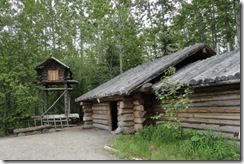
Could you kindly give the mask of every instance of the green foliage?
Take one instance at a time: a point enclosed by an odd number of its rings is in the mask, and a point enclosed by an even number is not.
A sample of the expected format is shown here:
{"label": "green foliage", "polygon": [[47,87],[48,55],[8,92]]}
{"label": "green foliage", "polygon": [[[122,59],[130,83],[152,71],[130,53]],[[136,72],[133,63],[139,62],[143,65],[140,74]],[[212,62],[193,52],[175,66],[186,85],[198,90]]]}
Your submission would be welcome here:
{"label": "green foliage", "polygon": [[192,159],[192,156],[196,154],[197,158],[201,159],[205,158],[205,160],[239,160],[240,158],[240,146],[235,143],[234,142],[223,137],[218,137],[214,136],[211,132],[206,133],[199,131],[186,129],[184,132],[184,136],[183,145],[180,145],[180,143],[178,143],[179,148],[186,153],[185,154],[185,155],[187,159]]}
{"label": "green foliage", "polygon": [[[15,128],[21,127],[21,122],[19,121],[32,116],[35,109],[37,105],[38,99],[36,94],[38,90],[38,88],[34,83],[36,76],[33,67],[32,61],[24,55],[18,55],[24,53],[22,47],[22,43],[18,39],[19,36],[14,37],[10,36],[5,33],[2,37],[2,41],[6,42],[0,46],[1,52],[2,52],[0,58],[1,58],[0,63],[1,70],[0,75],[0,81],[1,85],[0,90],[0,116],[1,114],[0,121],[0,131],[3,131],[6,135],[10,132]],[[26,55],[32,55],[29,53],[25,52]]]}
{"label": "green foliage", "polygon": [[[180,128],[178,116],[178,112],[181,110],[187,110],[189,107],[190,99],[187,97],[194,91],[189,87],[184,87],[182,83],[174,84],[174,83],[170,77],[172,75],[176,72],[174,67],[169,67],[164,76],[162,77],[161,82],[162,88],[155,91],[156,98],[160,101],[163,106],[165,113],[161,113],[155,116],[152,116],[153,119],[157,120],[156,124],[163,124],[169,129],[174,129],[179,130]],[[162,121],[162,119],[165,115],[166,117],[170,118],[166,121]]]}
{"label": "green foliage", "polygon": [[[127,1],[120,4],[115,9],[113,3],[107,0],[97,1],[92,0],[66,1],[62,0],[58,1],[37,1],[21,0],[16,2],[8,1],[1,1],[0,10],[0,65],[1,69],[0,76],[0,80],[1,84],[0,89],[0,115],[1,130],[5,130],[5,134],[11,133],[12,129],[19,127],[20,121],[16,120],[21,120],[33,115],[38,109],[38,101],[39,88],[35,85],[36,77],[35,66],[52,55],[68,65],[73,73],[73,79],[78,80],[79,85],[73,85],[74,89],[71,93],[71,112],[80,112],[79,103],[75,103],[73,100],[83,94],[119,74],[119,55],[118,40],[121,39],[121,44],[123,48],[123,71],[143,63],[143,49],[140,47],[143,41],[141,37],[138,37],[139,31],[130,10],[131,1]],[[63,106],[61,101],[49,112],[54,113],[63,111],[59,106]],[[49,103],[54,102],[59,95],[56,93],[50,93],[49,99]],[[118,28],[118,21],[120,17],[120,23],[121,29]]]}
{"label": "green foliage", "polygon": [[[228,42],[233,43],[233,39],[236,34],[234,16],[239,13],[236,1],[197,1],[193,0],[191,4],[185,1],[167,0],[154,1],[142,0],[108,1],[110,0],[86,0],[68,1],[60,0],[48,1],[42,0],[38,1],[22,0],[17,1],[0,1],[0,66],[1,70],[0,75],[0,122],[6,134],[17,126],[17,118],[23,118],[32,115],[37,109],[38,94],[39,90],[34,84],[36,79],[35,66],[52,55],[68,65],[72,70],[74,79],[79,81],[79,85],[74,85],[74,90],[71,94],[72,100],[112,78],[120,73],[120,66],[125,71],[142,63],[174,52],[184,47],[200,42],[204,42],[214,48],[216,41],[220,41],[223,45]],[[79,104],[71,101],[71,109],[75,112],[79,111]],[[53,102],[58,95],[52,93],[50,102]],[[179,106],[184,105],[184,102],[179,102]]]}
{"label": "green foliage", "polygon": [[179,40],[178,44],[184,47],[193,44],[197,42],[201,42],[205,43],[216,51],[216,45],[218,41],[223,48],[224,51],[226,51],[226,44],[230,42],[230,45],[234,45],[234,37],[237,35],[235,18],[235,14],[239,13],[235,7],[235,1],[225,0],[214,1],[210,0],[199,1],[197,0],[193,0],[189,3],[188,1],[182,1],[180,9],[177,11],[179,12],[174,18],[172,28],[177,32],[175,33],[178,37],[182,37],[185,39]]}
{"label": "green foliage", "polygon": [[134,135],[119,135],[119,137],[113,141],[112,146],[120,151],[120,153],[116,155],[120,158],[125,159],[133,159],[133,157],[137,157],[146,160],[240,160],[240,146],[230,140],[223,138],[218,138],[214,136],[210,133],[204,133],[199,131],[193,130],[185,129],[180,136],[173,134],[178,134],[178,132],[171,129],[169,129],[162,125],[157,126],[147,126],[139,131]]}
{"label": "green foliage", "polygon": [[177,12],[177,1],[173,0],[172,1],[164,0],[156,1],[140,0],[136,0],[133,7],[135,8],[134,14],[136,15],[135,19],[139,25],[140,30],[145,41],[143,46],[147,52],[147,57],[150,61],[176,51],[180,48],[177,44],[178,40],[175,36],[174,32],[171,28],[171,23],[174,17]]}

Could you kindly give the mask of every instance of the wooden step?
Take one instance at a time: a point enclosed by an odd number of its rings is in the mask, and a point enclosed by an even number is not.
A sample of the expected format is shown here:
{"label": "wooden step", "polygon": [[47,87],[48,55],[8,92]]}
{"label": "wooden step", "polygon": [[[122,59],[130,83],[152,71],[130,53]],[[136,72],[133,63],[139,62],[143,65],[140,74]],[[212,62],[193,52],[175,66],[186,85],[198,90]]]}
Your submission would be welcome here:
{"label": "wooden step", "polygon": [[[43,123],[47,123],[50,122],[48,123],[53,122],[55,121],[56,123],[61,122],[67,122],[67,120],[61,120],[57,119],[59,120],[42,120]],[[69,119],[68,121],[70,121]]]}

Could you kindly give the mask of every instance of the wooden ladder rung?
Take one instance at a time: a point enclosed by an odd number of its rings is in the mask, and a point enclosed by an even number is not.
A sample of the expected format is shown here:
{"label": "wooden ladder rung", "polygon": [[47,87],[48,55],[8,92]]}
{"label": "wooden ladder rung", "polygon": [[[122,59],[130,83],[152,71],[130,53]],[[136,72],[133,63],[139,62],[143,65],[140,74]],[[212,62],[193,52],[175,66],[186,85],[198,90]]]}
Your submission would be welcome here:
{"label": "wooden ladder rung", "polygon": [[62,120],[60,116],[60,122],[62,129],[63,127]]}
{"label": "wooden ladder rung", "polygon": [[[40,118],[39,122],[40,121],[41,121],[41,125],[46,124],[52,124],[55,129],[57,129],[59,126],[60,128],[67,127],[72,127],[73,125],[68,122],[71,120],[71,119],[67,117],[61,116],[57,117],[57,114],[55,118],[55,116],[50,117],[50,116],[48,117]],[[36,121],[35,119],[34,121]],[[36,125],[36,122],[35,123]]]}
{"label": "wooden ladder rung", "polygon": [[56,122],[54,116],[53,118],[55,129],[56,129],[57,125],[56,127]]}

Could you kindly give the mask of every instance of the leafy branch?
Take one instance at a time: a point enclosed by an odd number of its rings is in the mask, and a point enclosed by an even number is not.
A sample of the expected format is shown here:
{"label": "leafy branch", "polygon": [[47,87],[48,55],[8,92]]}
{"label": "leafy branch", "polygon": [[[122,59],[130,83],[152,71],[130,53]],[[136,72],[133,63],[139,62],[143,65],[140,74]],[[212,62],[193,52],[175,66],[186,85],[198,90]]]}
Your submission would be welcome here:
{"label": "leafy branch", "polygon": [[162,78],[160,82],[162,87],[161,88],[156,90],[155,92],[156,98],[157,99],[161,102],[162,106],[163,106],[164,112],[154,116],[151,117],[156,120],[157,120],[156,124],[161,124],[169,128],[179,129],[179,123],[180,123],[178,114],[180,110],[187,110],[189,107],[189,103],[191,103],[191,100],[187,97],[193,93],[193,90],[189,87],[186,86],[181,83],[177,83],[176,85],[170,77],[174,74],[175,74],[176,69],[173,67],[169,67],[165,74]]}

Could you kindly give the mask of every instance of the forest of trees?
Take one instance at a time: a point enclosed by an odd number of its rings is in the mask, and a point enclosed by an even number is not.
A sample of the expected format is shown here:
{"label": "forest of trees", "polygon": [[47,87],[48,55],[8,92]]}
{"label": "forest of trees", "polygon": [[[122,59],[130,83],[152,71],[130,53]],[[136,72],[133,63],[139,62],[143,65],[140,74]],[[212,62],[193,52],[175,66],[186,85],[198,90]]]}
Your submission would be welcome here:
{"label": "forest of trees", "polygon": [[0,109],[0,132],[6,134],[10,133],[13,129],[20,126],[19,120],[32,116],[38,108],[40,87],[36,85],[36,73],[34,69],[37,65],[52,55],[68,65],[73,73],[73,79],[78,80],[78,84],[74,86],[74,91],[71,92],[72,100],[71,104],[73,112],[79,112],[79,104],[75,103],[74,99],[119,74],[131,68],[143,63],[171,53],[190,45],[201,42],[205,43],[210,47],[215,50],[218,41],[222,47],[221,51],[226,51],[225,45],[229,42],[233,50],[235,36],[240,36],[240,1],[236,0],[190,0],[87,0],[0,0]]}

